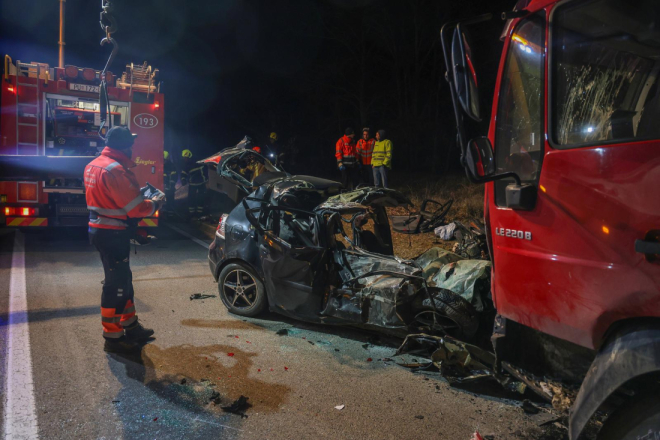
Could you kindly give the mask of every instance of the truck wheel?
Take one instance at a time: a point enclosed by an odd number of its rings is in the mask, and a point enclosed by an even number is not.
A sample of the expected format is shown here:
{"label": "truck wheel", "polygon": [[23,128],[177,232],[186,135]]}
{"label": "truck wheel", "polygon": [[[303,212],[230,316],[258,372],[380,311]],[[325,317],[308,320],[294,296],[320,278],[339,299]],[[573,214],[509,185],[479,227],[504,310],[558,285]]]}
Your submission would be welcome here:
{"label": "truck wheel", "polygon": [[432,308],[430,300],[425,296],[419,298],[422,300],[413,306],[417,313],[415,319],[416,324],[428,327],[430,331],[437,332],[459,338],[472,338],[477,332],[479,325],[479,319],[478,314],[472,305],[462,297],[448,290],[432,287],[428,289],[434,299],[435,310]]}
{"label": "truck wheel", "polygon": [[638,397],[632,399],[629,405],[625,405],[611,415],[606,421],[599,433],[598,440],[631,440],[660,438],[660,399],[657,391]]}
{"label": "truck wheel", "polygon": [[219,295],[222,301],[229,311],[238,315],[252,317],[257,315],[263,311],[267,304],[264,285],[259,278],[250,267],[241,263],[232,263],[223,268],[218,278],[218,283]]}

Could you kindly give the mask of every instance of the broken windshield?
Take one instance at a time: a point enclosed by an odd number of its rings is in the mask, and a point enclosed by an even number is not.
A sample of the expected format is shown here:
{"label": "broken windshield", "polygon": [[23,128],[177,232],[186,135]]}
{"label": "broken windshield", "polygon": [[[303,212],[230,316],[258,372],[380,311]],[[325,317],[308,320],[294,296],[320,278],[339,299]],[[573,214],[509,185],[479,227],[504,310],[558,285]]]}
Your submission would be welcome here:
{"label": "broken windshield", "polygon": [[589,2],[571,3],[557,8],[553,21],[553,79],[555,114],[553,136],[555,142],[561,146],[571,147],[598,142],[611,142],[624,140],[657,139],[660,135],[660,125],[656,123],[660,115],[660,95],[657,84],[660,50],[660,37],[654,30],[654,1],[641,1],[633,6],[614,0],[599,0]]}

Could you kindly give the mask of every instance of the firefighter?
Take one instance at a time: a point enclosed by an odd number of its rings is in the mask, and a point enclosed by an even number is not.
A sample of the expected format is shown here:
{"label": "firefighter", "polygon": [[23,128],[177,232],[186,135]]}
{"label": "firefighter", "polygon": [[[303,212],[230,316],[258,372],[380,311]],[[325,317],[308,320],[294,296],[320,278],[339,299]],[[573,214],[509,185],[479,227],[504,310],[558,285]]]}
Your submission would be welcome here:
{"label": "firefighter", "polygon": [[182,152],[183,165],[182,163],[181,181],[183,185],[189,184],[188,197],[188,214],[192,217],[201,217],[204,213],[205,205],[206,183],[207,181],[205,164],[197,164],[193,159],[193,154],[189,149],[185,149]]}
{"label": "firefighter", "polygon": [[362,138],[356,143],[356,149],[358,160],[361,165],[361,181],[370,185],[373,185],[373,175],[371,163],[373,150],[375,142],[375,138],[370,138],[370,129],[366,127],[362,129]]}
{"label": "firefighter", "polygon": [[336,143],[336,155],[338,169],[340,170],[342,177],[342,184],[345,189],[352,190],[357,185],[359,178],[359,169],[360,165],[357,161],[357,155],[353,129],[349,127],[345,129],[345,134]]}
{"label": "firefighter", "polygon": [[174,202],[174,193],[176,188],[177,176],[176,167],[171,159],[168,151],[164,151],[164,167],[163,180],[164,188],[166,196],[166,203],[164,207],[164,211],[170,213],[174,210],[172,209]]}
{"label": "firefighter", "polygon": [[386,131],[381,129],[377,132],[372,157],[372,163],[374,179],[374,187],[382,186],[384,189],[388,187],[387,175],[389,170],[391,169],[392,153],[392,142],[386,138]]}
{"label": "firefighter", "polygon": [[141,344],[153,336],[153,330],[145,328],[139,323],[135,310],[133,285],[129,259],[131,232],[128,224],[133,220],[153,215],[162,204],[162,196],[151,200],[145,199],[134,174],[130,169],[137,165],[131,161],[133,143],[135,136],[125,127],[115,126],[108,131],[105,141],[105,147],[99,156],[86,166],[84,173],[87,207],[90,212],[89,229],[90,241],[100,253],[105,275],[101,299],[101,310],[103,333],[105,340],[104,351],[118,353],[134,352],[141,349]]}

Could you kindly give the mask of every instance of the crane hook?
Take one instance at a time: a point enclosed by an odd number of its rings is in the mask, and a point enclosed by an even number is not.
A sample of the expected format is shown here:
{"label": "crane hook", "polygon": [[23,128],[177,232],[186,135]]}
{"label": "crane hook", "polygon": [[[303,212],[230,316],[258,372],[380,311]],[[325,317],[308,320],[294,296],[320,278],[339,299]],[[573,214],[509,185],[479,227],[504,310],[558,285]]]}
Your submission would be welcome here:
{"label": "crane hook", "polygon": [[110,55],[104,68],[102,72],[102,78],[104,78],[105,73],[113,61],[119,49],[119,47],[117,43],[114,38],[110,37],[106,37],[101,40],[100,44],[102,46],[108,43],[111,43],[113,47]]}

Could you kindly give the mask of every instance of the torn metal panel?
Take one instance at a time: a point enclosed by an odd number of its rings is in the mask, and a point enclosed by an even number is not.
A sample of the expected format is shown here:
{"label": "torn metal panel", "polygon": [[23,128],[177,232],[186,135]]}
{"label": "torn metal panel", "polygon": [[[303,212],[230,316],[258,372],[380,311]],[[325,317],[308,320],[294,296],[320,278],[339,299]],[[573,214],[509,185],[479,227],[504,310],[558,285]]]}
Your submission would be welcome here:
{"label": "torn metal panel", "polygon": [[375,205],[388,207],[392,207],[412,205],[411,201],[404,195],[398,191],[386,188],[369,187],[365,187],[352,191],[342,193],[328,199],[329,202],[344,204],[347,203],[356,203],[364,205]]}
{"label": "torn metal panel", "polygon": [[490,287],[490,274],[491,262],[483,260],[467,260],[454,253],[436,247],[430,249],[415,260],[418,265],[423,269],[425,277],[429,285],[448,290],[461,296],[473,305],[477,311],[483,311],[485,307],[484,298],[489,297]]}

